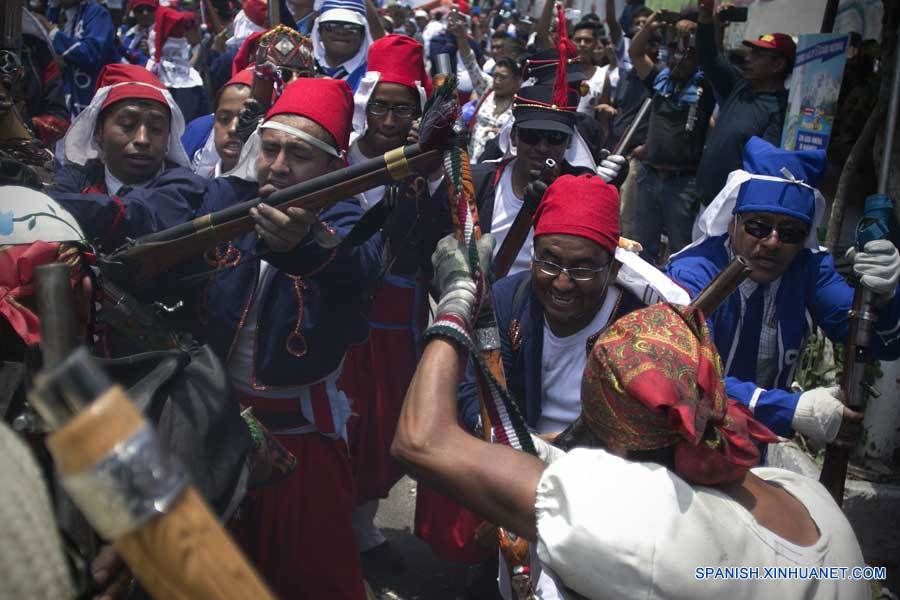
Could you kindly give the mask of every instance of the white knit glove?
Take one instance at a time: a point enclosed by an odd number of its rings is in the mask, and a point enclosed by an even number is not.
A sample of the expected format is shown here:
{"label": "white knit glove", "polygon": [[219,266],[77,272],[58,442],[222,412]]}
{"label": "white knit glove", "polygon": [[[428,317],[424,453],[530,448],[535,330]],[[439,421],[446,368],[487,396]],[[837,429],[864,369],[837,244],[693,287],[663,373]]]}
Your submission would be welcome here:
{"label": "white knit glove", "polygon": [[602,178],[605,183],[609,183],[615,180],[618,176],[623,166],[628,161],[623,155],[610,155],[603,159],[599,166],[597,168],[597,174]]}
{"label": "white knit glove", "polygon": [[[435,323],[448,316],[456,316],[464,322],[468,331],[472,329],[477,309],[475,305],[476,297],[476,283],[470,271],[469,263],[463,249],[453,235],[448,235],[440,240],[432,257],[435,274],[435,282],[440,298],[435,313]],[[490,273],[491,258],[495,239],[489,234],[484,234],[477,243],[482,272],[485,276]]]}
{"label": "white knit glove", "polygon": [[885,299],[893,298],[900,278],[900,254],[892,242],[885,240],[875,240],[867,243],[861,253],[851,246],[846,255],[847,260],[853,264],[853,269],[862,284],[868,288],[875,294]]}
{"label": "white knit glove", "polygon": [[799,398],[792,421],[792,429],[807,436],[814,445],[821,446],[834,441],[841,426],[844,406],[839,398],[840,392],[840,386],[818,387],[802,393]]}

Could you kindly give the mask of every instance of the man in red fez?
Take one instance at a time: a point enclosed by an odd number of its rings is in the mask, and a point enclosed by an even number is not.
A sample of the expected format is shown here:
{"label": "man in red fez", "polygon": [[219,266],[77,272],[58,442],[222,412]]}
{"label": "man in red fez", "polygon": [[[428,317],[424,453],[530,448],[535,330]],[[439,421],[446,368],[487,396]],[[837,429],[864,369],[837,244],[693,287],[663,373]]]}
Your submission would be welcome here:
{"label": "man in red fez", "polygon": [[[372,209],[380,216],[381,234],[387,245],[387,260],[392,266],[375,295],[369,315],[371,333],[367,342],[352,348],[345,363],[341,382],[353,402],[356,416],[350,429],[359,506],[355,512],[354,525],[360,549],[369,562],[399,564],[399,559],[390,550],[384,537],[373,522],[380,498],[385,498],[402,475],[401,467],[388,455],[403,398],[418,359],[419,335],[425,324],[428,306],[422,283],[430,277],[430,257],[442,233],[437,223],[450,222],[445,206],[431,200],[431,192],[439,184],[417,176],[400,185],[373,188],[361,194],[365,209]],[[408,36],[388,35],[374,42],[368,52],[368,69],[354,96],[354,125],[348,160],[352,165],[415,141],[415,125],[433,88],[425,70],[422,45]]]}
{"label": "man in red fez", "polygon": [[[492,287],[492,297],[500,335],[504,369],[508,387],[529,427],[550,440],[568,427],[581,413],[580,385],[590,345],[605,328],[625,314],[660,299],[687,303],[687,294],[635,254],[619,248],[618,191],[596,175],[561,175],[547,190],[534,217],[534,247],[529,269],[497,281]],[[460,389],[460,412],[465,425],[473,431],[480,429],[480,407],[474,370],[470,369]],[[551,585],[538,573],[532,573],[541,586]]]}
{"label": "man in red fez", "polygon": [[[851,566],[864,565],[861,549],[846,518],[818,482],[782,469],[752,468],[760,458],[756,445],[777,439],[741,405],[725,396],[721,363],[702,317],[692,309],[663,303],[627,314],[605,330],[590,350],[581,390],[583,417],[595,446],[564,452],[533,436],[539,457],[487,442],[466,433],[457,422],[457,384],[463,351],[451,330],[437,325],[425,332],[428,343],[407,395],[392,450],[419,482],[434,484],[481,516],[531,542],[531,569],[585,599],[648,597],[681,599],[739,597],[806,598],[821,595],[861,599],[869,596],[867,582],[808,578],[765,580],[766,569]],[[468,336],[479,308],[465,253],[449,242],[435,254],[435,269],[444,294],[437,308],[436,323],[452,323]],[[716,576],[715,567],[748,567],[747,578]],[[490,240],[481,239],[482,272],[489,272]],[[549,591],[538,577],[537,597],[547,597]],[[569,268],[594,268],[574,262]]]}
{"label": "man in red fez", "polygon": [[180,140],[185,126],[181,111],[161,82],[149,71],[136,65],[115,64],[106,66],[100,76],[99,87],[91,102],[73,121],[63,141],[64,159],[62,168],[57,171],[51,195],[76,217],[90,240],[98,240],[106,250],[116,249],[128,238],[134,238],[182,223],[192,218],[203,197],[205,181],[192,173]]}
{"label": "man in red fez", "polygon": [[158,0],[130,0],[128,7],[136,22],[130,28],[124,25],[119,30],[119,51],[123,59],[129,63],[142,66],[146,65],[152,51],[149,45],[149,37],[155,21],[156,10],[159,6]]}
{"label": "man in red fez", "polygon": [[[228,364],[231,380],[241,400],[297,459],[297,468],[281,481],[250,492],[232,525],[237,538],[279,598],[360,600],[364,596],[360,560],[351,524],[355,493],[347,445],[347,424],[352,408],[338,381],[348,346],[364,341],[369,333],[362,298],[382,267],[380,233],[358,246],[334,244],[356,224],[364,210],[350,197],[317,214],[296,207],[283,211],[264,203],[251,210],[257,230],[207,253],[206,262],[217,270],[202,283],[197,331]],[[259,127],[246,142],[237,165],[229,176],[211,179],[201,213],[223,209],[256,196],[266,197],[273,192],[344,167],[354,110],[350,89],[343,80],[302,78],[288,84]]]}

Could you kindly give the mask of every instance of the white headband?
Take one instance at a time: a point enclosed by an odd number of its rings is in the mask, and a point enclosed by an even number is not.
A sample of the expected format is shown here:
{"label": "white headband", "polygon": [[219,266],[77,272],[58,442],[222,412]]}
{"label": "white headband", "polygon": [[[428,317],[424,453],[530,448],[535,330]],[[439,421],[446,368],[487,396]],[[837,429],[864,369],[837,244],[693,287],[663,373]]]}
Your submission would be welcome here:
{"label": "white headband", "polygon": [[299,138],[332,156],[343,159],[344,153],[309,134],[303,131],[288,125],[275,121],[266,121],[259,127],[262,129],[272,129],[280,131]]}

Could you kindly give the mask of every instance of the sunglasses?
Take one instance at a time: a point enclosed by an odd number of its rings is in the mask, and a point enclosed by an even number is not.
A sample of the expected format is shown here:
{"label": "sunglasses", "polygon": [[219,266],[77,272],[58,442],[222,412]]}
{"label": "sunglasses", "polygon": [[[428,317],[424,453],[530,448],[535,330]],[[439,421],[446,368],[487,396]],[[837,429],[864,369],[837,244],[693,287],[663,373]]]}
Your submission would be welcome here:
{"label": "sunglasses", "polygon": [[358,35],[362,33],[364,29],[363,27],[357,24],[342,22],[326,22],[319,25],[320,29],[325,32],[348,35]]}
{"label": "sunglasses", "polygon": [[529,129],[519,128],[517,132],[518,139],[528,145],[538,145],[542,139],[549,145],[554,146],[558,146],[566,144],[569,139],[570,135],[559,131],[549,131]]}
{"label": "sunglasses", "polygon": [[763,239],[767,238],[772,234],[773,230],[777,230],[779,240],[785,244],[798,244],[803,242],[806,238],[809,232],[807,228],[803,227],[780,225],[775,225],[760,220],[753,219],[742,222],[746,233],[758,239]]}
{"label": "sunglasses", "polygon": [[597,268],[580,267],[572,268],[565,268],[557,264],[550,261],[538,259],[533,259],[533,262],[538,268],[541,273],[555,279],[563,273],[567,274],[569,278],[575,281],[584,282],[592,281],[597,274],[607,270],[609,265]]}
{"label": "sunglasses", "polygon": [[134,15],[147,14],[154,13],[156,9],[146,6],[140,6],[133,9]]}
{"label": "sunglasses", "polygon": [[366,105],[366,110],[369,114],[377,116],[384,116],[390,111],[398,118],[409,119],[418,115],[418,108],[410,105],[391,105],[377,101],[371,101]]}

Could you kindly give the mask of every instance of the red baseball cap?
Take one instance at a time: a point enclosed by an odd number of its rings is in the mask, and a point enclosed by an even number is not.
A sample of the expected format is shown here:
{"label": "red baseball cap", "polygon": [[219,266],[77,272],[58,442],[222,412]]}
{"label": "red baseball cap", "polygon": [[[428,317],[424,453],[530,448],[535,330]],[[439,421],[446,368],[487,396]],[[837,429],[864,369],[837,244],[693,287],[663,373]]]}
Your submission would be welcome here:
{"label": "red baseball cap", "polygon": [[796,45],[791,36],[782,33],[762,34],[757,40],[747,40],[743,41],[744,46],[753,47],[769,50],[774,50],[793,63],[796,53]]}

